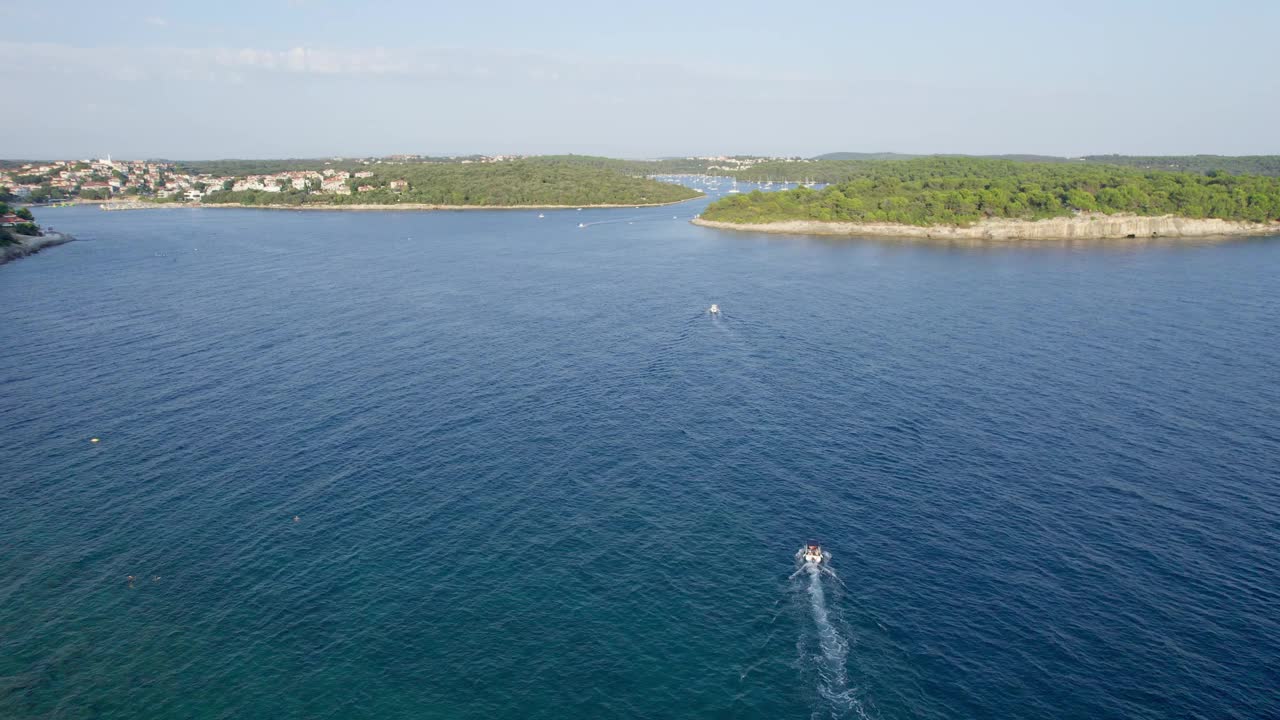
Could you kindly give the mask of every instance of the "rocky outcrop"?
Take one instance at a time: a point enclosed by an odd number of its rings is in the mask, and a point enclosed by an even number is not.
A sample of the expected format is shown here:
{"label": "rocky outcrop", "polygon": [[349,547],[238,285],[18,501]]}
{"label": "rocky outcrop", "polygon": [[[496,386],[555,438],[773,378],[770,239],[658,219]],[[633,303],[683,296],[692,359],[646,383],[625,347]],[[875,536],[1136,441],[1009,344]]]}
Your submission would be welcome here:
{"label": "rocky outcrop", "polygon": [[890,223],[853,223],[810,221],[788,221],[760,224],[727,223],[699,218],[694,220],[695,224],[715,228],[772,233],[905,238],[936,240],[983,240],[992,241],[1015,240],[1112,239],[1201,238],[1219,236],[1280,234],[1280,222],[1262,223],[1162,216],[1153,217],[1126,215],[1081,214],[1074,216],[1033,221],[1019,220],[984,220],[969,226],[918,226]]}
{"label": "rocky outcrop", "polygon": [[73,236],[61,233],[47,233],[41,236],[29,236],[15,235],[18,243],[0,246],[0,264],[28,256],[36,253],[45,248],[63,244],[75,240]]}

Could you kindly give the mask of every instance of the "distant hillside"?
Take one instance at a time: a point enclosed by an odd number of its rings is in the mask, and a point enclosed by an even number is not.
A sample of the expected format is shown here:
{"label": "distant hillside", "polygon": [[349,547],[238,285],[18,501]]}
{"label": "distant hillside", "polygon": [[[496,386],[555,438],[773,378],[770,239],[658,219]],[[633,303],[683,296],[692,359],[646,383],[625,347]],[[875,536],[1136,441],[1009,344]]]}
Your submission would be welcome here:
{"label": "distant hillside", "polygon": [[1087,162],[1126,166],[1143,169],[1188,172],[1207,174],[1215,172],[1235,175],[1250,174],[1273,176],[1280,176],[1280,155],[1231,156],[1209,155],[1175,156],[1136,156],[1114,155],[1092,155],[1084,158]]}
{"label": "distant hillside", "polygon": [[330,168],[340,170],[353,170],[359,168],[361,164],[358,160],[350,159],[339,160],[325,159],[289,158],[285,159],[235,159],[168,161],[161,160],[157,162],[172,162],[175,170],[186,173],[237,176],[280,173],[294,171]]}
{"label": "distant hillside", "polygon": [[[1023,162],[1066,162],[1114,165],[1143,169],[1208,174],[1215,172],[1238,175],[1245,174],[1280,176],[1280,155],[1231,156],[1213,155],[1166,156],[1092,155],[1076,158],[1029,154],[974,155],[958,154],[910,154],[890,152],[865,153],[853,152],[837,152],[814,156],[813,161],[871,161],[904,160],[926,157],[951,157],[1008,160]],[[786,179],[804,179],[798,177]]]}
{"label": "distant hillside", "polygon": [[894,160],[906,160],[927,157],[967,157],[1018,161],[1023,162],[1065,162],[1068,158],[1053,156],[1026,154],[973,155],[954,153],[916,154],[889,152],[864,153],[858,152],[835,152],[816,156],[811,160],[862,160],[871,161]]}
{"label": "distant hillside", "polygon": [[894,152],[878,152],[874,153],[852,152],[834,152],[813,157],[812,159],[817,161],[830,160],[840,161],[849,160],[903,160],[923,157],[923,155],[898,153]]}
{"label": "distant hillside", "polygon": [[727,173],[740,180],[751,182],[778,181],[832,183],[842,181],[866,171],[869,166],[898,161],[874,159],[847,159],[841,160],[773,161],[759,163],[745,169]]}
{"label": "distant hillside", "polygon": [[625,160],[596,156],[567,155],[539,156],[531,159],[542,161],[550,161],[569,165],[612,170],[626,174],[639,176],[673,174],[700,174],[708,172],[712,163],[707,160],[695,158],[666,158],[655,160]]}
{"label": "distant hillside", "polygon": [[701,193],[682,186],[635,176],[610,166],[557,157],[541,157],[488,163],[423,163],[369,166],[369,177],[337,181],[356,188],[356,193],[320,194],[290,187],[273,192],[254,189],[215,192],[203,198],[206,204],[281,205],[386,205],[409,204],[494,207],[511,206],[635,205],[669,203],[699,197]]}
{"label": "distant hillside", "polygon": [[[1030,154],[999,154],[997,155],[991,155],[975,156],[983,159],[1002,160],[1006,160],[1018,162],[1029,162],[1044,163],[1069,162],[1073,159],[1064,157]],[[942,157],[971,157],[963,155],[945,155]]]}

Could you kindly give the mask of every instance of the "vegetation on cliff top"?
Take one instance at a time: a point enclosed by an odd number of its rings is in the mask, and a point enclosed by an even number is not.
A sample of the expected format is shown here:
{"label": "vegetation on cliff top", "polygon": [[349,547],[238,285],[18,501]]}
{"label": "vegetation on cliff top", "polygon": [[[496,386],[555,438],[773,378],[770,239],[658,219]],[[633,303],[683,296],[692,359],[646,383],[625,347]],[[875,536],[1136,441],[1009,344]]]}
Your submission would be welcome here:
{"label": "vegetation on cliff top", "polygon": [[[674,202],[698,197],[700,193],[684,187],[629,175],[617,169],[554,157],[490,163],[413,164],[370,168],[374,176],[350,181],[357,191],[349,195],[308,194],[304,191],[265,192],[259,191],[217,192],[205,197],[204,203],[282,204],[291,205],[318,204],[423,204],[476,206],[646,204]],[[392,188],[393,181],[407,181],[408,188]]]}
{"label": "vegetation on cliff top", "polygon": [[764,223],[795,220],[843,222],[887,222],[917,225],[963,225],[989,218],[1038,219],[1071,215],[1077,212],[1125,213],[1255,221],[1280,220],[1280,178],[1271,177],[1152,172],[1105,165],[1057,163],[1032,163],[954,157],[856,163],[849,178],[818,191],[807,189],[729,196],[710,205],[702,215],[704,219],[737,223]]}

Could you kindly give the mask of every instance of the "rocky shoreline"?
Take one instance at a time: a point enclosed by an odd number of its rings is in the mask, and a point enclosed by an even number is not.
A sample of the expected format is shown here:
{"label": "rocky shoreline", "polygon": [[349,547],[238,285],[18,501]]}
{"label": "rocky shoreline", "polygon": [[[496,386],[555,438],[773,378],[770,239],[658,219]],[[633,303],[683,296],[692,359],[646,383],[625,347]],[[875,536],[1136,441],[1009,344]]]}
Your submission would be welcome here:
{"label": "rocky shoreline", "polygon": [[76,240],[73,236],[63,233],[48,232],[41,236],[28,236],[16,235],[18,242],[15,244],[0,246],[0,265],[37,253],[46,248],[67,243]]}
{"label": "rocky shoreline", "polygon": [[1018,220],[984,220],[969,226],[919,226],[891,223],[856,223],[809,221],[786,221],[760,224],[724,222],[697,218],[691,222],[704,227],[743,231],[806,235],[878,237],[930,240],[1016,241],[1029,240],[1118,240],[1164,238],[1205,238],[1230,236],[1280,234],[1280,222],[1262,223],[1163,216],[1110,215],[1091,213],[1036,221]]}

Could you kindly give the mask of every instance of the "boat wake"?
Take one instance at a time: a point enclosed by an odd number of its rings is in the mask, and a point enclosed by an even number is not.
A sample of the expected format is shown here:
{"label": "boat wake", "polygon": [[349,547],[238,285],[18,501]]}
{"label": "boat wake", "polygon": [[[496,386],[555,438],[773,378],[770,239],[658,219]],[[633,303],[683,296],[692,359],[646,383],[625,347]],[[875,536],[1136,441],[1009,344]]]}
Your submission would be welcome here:
{"label": "boat wake", "polygon": [[804,562],[792,577],[799,582],[799,588],[807,602],[812,625],[803,631],[797,644],[802,670],[815,678],[817,692],[821,700],[821,708],[815,711],[813,717],[827,716],[834,720],[868,717],[849,683],[847,669],[849,642],[840,630],[828,607],[825,583],[840,582],[838,576],[827,566],[825,557],[822,562]]}

